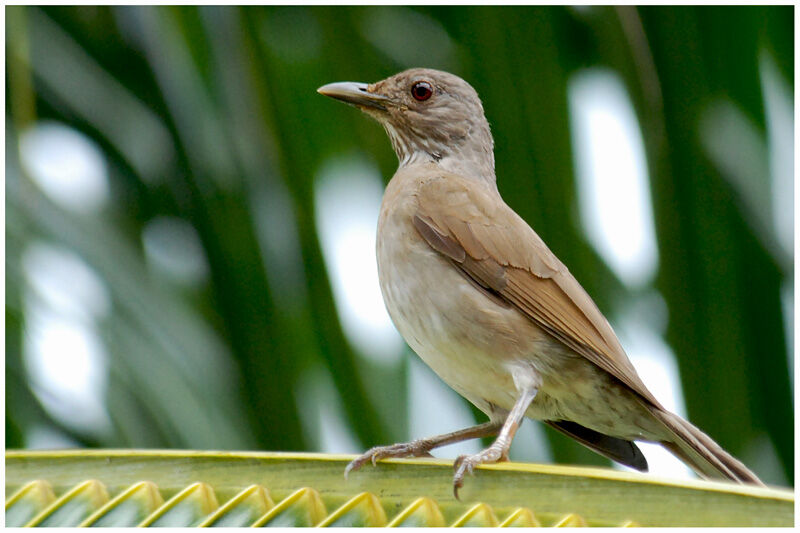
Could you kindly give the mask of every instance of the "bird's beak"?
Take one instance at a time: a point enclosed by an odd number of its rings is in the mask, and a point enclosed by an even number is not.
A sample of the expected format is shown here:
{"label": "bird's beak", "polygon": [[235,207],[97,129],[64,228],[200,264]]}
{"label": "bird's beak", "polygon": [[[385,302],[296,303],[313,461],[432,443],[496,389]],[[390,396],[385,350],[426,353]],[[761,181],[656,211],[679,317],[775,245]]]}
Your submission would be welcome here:
{"label": "bird's beak", "polygon": [[385,104],[389,101],[388,97],[368,91],[368,85],[364,83],[354,82],[338,82],[325,85],[317,89],[318,93],[344,102],[359,107],[366,107],[378,109],[383,111],[387,110]]}

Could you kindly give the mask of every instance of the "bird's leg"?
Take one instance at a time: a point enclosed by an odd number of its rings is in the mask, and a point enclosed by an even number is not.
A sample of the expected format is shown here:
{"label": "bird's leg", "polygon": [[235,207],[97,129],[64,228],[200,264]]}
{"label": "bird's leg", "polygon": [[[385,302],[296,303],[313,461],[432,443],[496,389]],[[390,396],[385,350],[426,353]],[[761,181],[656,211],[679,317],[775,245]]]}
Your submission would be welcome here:
{"label": "bird's leg", "polygon": [[475,466],[486,463],[493,463],[508,459],[508,452],[514,436],[527,410],[533,401],[537,393],[537,388],[531,386],[522,390],[520,396],[509,413],[496,440],[487,448],[481,452],[471,455],[463,455],[457,458],[454,465],[456,471],[453,479],[454,495],[458,500],[458,491],[463,485],[465,473],[472,474]]}
{"label": "bird's leg", "polygon": [[470,439],[497,435],[502,425],[502,421],[490,421],[482,424],[445,434],[424,439],[419,439],[406,443],[401,443],[385,446],[378,446],[372,448],[348,464],[345,470],[345,479],[350,472],[358,469],[369,461],[375,466],[377,460],[393,457],[415,457],[430,456],[430,451],[436,448]]}

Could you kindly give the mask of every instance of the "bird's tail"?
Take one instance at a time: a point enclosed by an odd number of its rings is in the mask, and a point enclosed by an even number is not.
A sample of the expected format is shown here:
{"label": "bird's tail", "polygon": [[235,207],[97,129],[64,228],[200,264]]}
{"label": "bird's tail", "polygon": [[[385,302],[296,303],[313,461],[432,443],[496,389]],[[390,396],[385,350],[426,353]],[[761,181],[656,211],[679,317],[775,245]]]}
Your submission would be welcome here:
{"label": "bird's tail", "polygon": [[731,455],[699,429],[679,416],[654,406],[648,406],[651,412],[665,427],[672,438],[661,442],[661,444],[694,469],[697,474],[706,479],[726,479],[745,484],[764,485],[755,474],[748,469],[744,464]]}

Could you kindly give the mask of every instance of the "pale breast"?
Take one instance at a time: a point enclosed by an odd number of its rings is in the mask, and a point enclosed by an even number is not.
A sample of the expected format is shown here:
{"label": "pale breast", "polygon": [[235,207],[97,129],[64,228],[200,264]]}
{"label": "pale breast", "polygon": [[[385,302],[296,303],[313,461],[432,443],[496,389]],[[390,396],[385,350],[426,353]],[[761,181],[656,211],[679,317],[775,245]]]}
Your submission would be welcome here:
{"label": "pale breast", "polygon": [[395,325],[408,344],[443,381],[491,417],[503,417],[519,397],[510,370],[520,364],[530,365],[541,377],[542,385],[526,416],[537,419],[562,419],[571,420],[608,434],[627,435],[642,434],[642,429],[626,421],[629,409],[638,409],[631,392],[589,361],[546,334],[524,314],[479,289],[448,259],[430,247],[413,226],[412,219],[417,210],[416,186],[410,173],[398,173],[386,189],[378,223],[377,256],[380,285],[387,309]]}
{"label": "pale breast", "polygon": [[381,288],[386,306],[394,323],[411,348],[450,386],[488,414],[497,407],[506,411],[512,407],[517,395],[507,363],[526,358],[542,335],[534,325],[515,310],[501,305],[480,291],[449,262],[423,240],[411,222],[416,206],[413,186],[400,187],[394,180],[386,190],[378,227],[377,258]]}

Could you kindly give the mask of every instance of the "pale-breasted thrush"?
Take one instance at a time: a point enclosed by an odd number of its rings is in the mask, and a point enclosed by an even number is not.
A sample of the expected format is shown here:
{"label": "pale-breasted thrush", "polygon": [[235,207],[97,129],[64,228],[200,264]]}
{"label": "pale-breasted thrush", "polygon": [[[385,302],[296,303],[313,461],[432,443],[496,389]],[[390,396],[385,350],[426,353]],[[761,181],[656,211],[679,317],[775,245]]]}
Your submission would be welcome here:
{"label": "pale-breasted thrush", "polygon": [[454,486],[456,493],[475,466],[506,459],[514,435],[524,416],[540,420],[614,461],[644,471],[648,465],[635,440],[660,443],[704,477],[762,484],[750,470],[689,422],[663,408],[639,377],[606,319],[583,288],[533,230],[500,198],[495,179],[493,141],[480,99],[472,86],[453,74],[429,69],[410,69],[371,85],[349,82],[328,84],[317,90],[322,94],[356,106],[384,125],[400,163],[385,192],[378,221],[377,256],[381,291],[390,316],[407,343],[438,376],[487,415],[489,422],[450,434],[371,449],[348,465],[346,473],[385,457],[423,456],[436,447],[471,438],[498,435],[492,446],[477,454],[457,458]]}

